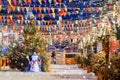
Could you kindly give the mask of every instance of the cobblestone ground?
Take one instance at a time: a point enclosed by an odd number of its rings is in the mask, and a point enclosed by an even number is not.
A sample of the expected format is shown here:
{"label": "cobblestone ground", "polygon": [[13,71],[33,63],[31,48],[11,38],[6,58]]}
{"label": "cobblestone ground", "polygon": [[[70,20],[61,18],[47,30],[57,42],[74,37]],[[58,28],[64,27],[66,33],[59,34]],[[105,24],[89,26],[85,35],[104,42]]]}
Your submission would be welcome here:
{"label": "cobblestone ground", "polygon": [[27,72],[11,71],[0,71],[0,80],[97,80],[97,76],[94,75],[94,73],[86,73],[88,72],[82,69],[76,67],[78,66],[74,65],[51,65],[51,72],[46,72],[48,73],[44,72]]}

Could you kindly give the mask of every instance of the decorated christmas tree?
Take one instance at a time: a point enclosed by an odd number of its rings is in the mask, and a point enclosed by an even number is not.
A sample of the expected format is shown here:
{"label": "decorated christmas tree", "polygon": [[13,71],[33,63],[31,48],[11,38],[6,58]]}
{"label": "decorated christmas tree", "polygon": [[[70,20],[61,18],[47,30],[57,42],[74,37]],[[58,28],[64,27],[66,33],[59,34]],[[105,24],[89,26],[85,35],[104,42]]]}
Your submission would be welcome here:
{"label": "decorated christmas tree", "polygon": [[[16,45],[15,43],[15,47],[9,47],[10,48],[10,52],[8,54],[9,59],[11,60],[10,65],[10,67],[14,66],[15,67],[18,69],[20,69],[16,66],[18,63],[22,65],[24,64],[20,61],[23,61],[18,59],[22,59],[21,58],[20,56],[24,56],[24,59],[27,59],[27,55],[28,56],[32,55],[34,51],[35,53],[36,51],[39,56],[40,56],[42,63],[41,68],[42,66],[42,71],[50,71],[50,67],[49,69],[50,65],[51,55],[47,53],[46,52],[46,41],[44,39],[44,35],[43,37],[42,33],[39,32],[39,28],[35,25],[33,20],[32,19],[29,23],[28,21],[28,25],[24,28],[22,35],[23,35],[23,41],[22,43],[18,43],[18,41]],[[27,62],[28,62],[27,60],[25,62],[27,63],[23,66],[21,66],[21,68],[25,68],[23,69],[25,70],[28,64]],[[12,60],[14,57],[14,60],[17,60],[17,62],[16,64],[16,61],[13,61]],[[13,46],[13,42],[12,45]],[[20,45],[22,46],[19,46]]]}
{"label": "decorated christmas tree", "polygon": [[24,54],[24,49],[23,51],[24,47],[24,46],[16,41],[13,41],[9,46],[9,52],[7,54],[8,59],[9,57],[10,62],[9,66],[11,67],[9,68],[16,69],[17,69],[21,71],[25,71],[27,66],[28,66],[29,61],[28,60],[26,57],[26,54]]}
{"label": "decorated christmas tree", "polygon": [[24,28],[23,32],[24,42],[23,42],[25,50],[25,54],[31,55],[34,51],[38,53],[38,54],[42,60],[42,70],[46,72],[46,71],[50,71],[49,66],[50,68],[50,65],[51,55],[47,53],[46,52],[46,41],[44,39],[44,35],[43,37],[42,33],[39,32],[39,27],[36,27],[34,23],[34,21],[31,21],[28,25],[28,26]]}

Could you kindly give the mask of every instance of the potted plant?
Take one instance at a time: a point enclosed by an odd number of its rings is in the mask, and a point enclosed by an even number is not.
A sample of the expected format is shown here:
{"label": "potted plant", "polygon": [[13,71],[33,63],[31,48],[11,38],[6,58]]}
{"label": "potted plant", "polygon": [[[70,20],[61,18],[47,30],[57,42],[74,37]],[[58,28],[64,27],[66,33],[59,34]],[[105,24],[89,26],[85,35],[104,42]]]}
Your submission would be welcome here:
{"label": "potted plant", "polygon": [[88,72],[92,72],[92,60],[93,54],[92,53],[88,53],[86,57],[84,59],[84,64],[87,68],[87,72],[90,73]]}
{"label": "potted plant", "polygon": [[78,67],[82,68],[83,66],[83,58],[84,58],[82,54],[79,54],[75,56],[75,59],[74,57],[76,64],[77,62]]}
{"label": "potted plant", "polygon": [[106,66],[106,61],[105,54],[102,50],[100,53],[94,54],[93,58],[92,59],[92,67],[93,71],[97,74],[98,78],[98,80],[103,80],[104,74],[106,72],[105,68],[106,70],[105,64]]}
{"label": "potted plant", "polygon": [[88,62],[86,61],[88,61],[87,57],[83,57],[83,69],[86,70],[87,70],[87,66]]}
{"label": "potted plant", "polygon": [[112,56],[112,57],[109,63],[108,68],[106,75],[107,75],[108,79],[113,80],[120,80],[120,58],[116,56]]}

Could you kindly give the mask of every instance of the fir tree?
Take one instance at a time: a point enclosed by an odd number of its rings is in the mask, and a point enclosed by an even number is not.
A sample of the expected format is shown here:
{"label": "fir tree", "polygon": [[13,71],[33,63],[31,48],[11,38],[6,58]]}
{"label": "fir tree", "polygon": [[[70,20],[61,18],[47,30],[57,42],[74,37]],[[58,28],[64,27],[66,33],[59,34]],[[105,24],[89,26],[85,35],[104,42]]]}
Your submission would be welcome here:
{"label": "fir tree", "polygon": [[13,41],[9,46],[9,52],[7,54],[8,59],[9,57],[10,62],[9,66],[11,67],[9,68],[16,68],[21,71],[25,71],[28,64],[29,63],[27,57],[26,59],[26,54],[24,54],[24,49],[23,51],[24,47],[25,46],[23,46],[19,43],[15,41]]}
{"label": "fir tree", "polygon": [[[50,71],[50,68],[49,70],[51,55],[47,53],[46,52],[46,41],[44,40],[44,36],[43,36],[41,32],[40,34],[38,27],[36,27],[36,24],[35,26],[34,21],[30,21],[26,27],[24,28],[23,32],[22,36],[23,34],[23,40],[22,44],[24,45],[20,46],[19,45],[15,47],[12,47],[10,53],[12,53],[8,55],[8,56],[10,60],[13,58],[16,58],[14,59],[19,61],[17,63],[13,62],[14,64],[12,64],[12,61],[10,62],[11,66],[15,65],[15,68],[16,66],[18,70],[18,67],[16,65],[20,62],[21,65],[23,65],[23,64],[20,59],[22,59],[18,56],[22,55],[22,56],[24,55],[25,56],[24,59],[25,60],[27,55],[28,56],[29,56],[33,54],[33,52],[37,52],[40,57],[42,61],[42,66],[41,66],[43,71]],[[24,68],[27,66],[25,65],[22,67]],[[20,70],[22,68],[21,66]],[[10,56],[11,54],[11,57],[9,57]],[[26,62],[27,64],[27,59]],[[15,49],[15,53],[14,51]],[[19,54],[21,55],[18,55]],[[15,55],[17,56],[14,56]]]}

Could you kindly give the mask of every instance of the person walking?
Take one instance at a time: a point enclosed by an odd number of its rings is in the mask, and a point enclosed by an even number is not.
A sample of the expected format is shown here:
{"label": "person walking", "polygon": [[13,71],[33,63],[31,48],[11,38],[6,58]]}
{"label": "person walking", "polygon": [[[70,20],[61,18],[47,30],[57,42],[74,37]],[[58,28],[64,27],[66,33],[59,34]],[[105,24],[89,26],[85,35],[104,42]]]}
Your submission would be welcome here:
{"label": "person walking", "polygon": [[52,53],[52,63],[55,64],[56,64],[55,52],[54,50]]}

